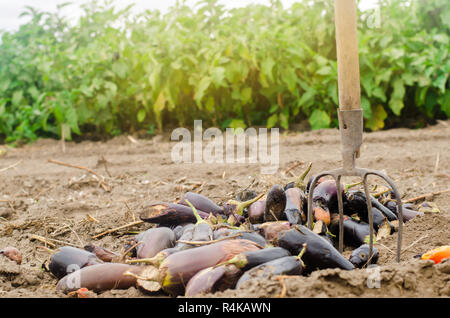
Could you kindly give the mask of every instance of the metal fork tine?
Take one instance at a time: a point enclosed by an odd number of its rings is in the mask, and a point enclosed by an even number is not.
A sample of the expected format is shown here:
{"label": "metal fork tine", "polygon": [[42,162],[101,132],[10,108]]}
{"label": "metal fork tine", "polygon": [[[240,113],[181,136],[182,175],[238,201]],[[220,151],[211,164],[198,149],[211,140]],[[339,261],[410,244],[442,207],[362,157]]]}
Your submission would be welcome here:
{"label": "metal fork tine", "polygon": [[365,190],[366,202],[368,211],[369,225],[369,237],[370,235],[369,242],[369,254],[368,259],[372,259],[373,249],[373,233],[374,231],[373,226],[373,222],[372,205],[370,197],[370,193],[367,180],[368,174],[365,174],[363,178],[364,192]]}
{"label": "metal fork tine", "polygon": [[343,223],[344,219],[343,212],[343,202],[341,184],[341,175],[338,175],[336,179],[335,177],[336,182],[337,194],[338,199],[339,219],[339,252],[342,253],[343,251],[343,242],[344,234]]}

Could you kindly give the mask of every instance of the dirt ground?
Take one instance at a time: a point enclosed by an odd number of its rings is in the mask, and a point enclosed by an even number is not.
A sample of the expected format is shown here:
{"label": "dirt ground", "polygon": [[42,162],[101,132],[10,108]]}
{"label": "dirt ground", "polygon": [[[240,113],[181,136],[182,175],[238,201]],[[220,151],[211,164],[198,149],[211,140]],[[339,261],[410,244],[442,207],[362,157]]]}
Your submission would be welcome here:
{"label": "dirt ground", "polygon": [[[133,221],[132,213],[137,219],[142,207],[150,202],[173,201],[188,191],[198,191],[219,203],[226,201],[253,182],[252,188],[258,192],[267,190],[275,183],[285,184],[292,176],[282,173],[297,161],[305,162],[291,171],[297,175],[312,161],[312,174],[341,165],[339,133],[336,129],[308,132],[291,132],[280,136],[280,168],[275,175],[262,175],[258,164],[174,164],[170,155],[173,145],[167,136],[157,136],[149,140],[139,139],[134,142],[126,136],[118,137],[106,142],[84,141],[80,143],[68,142],[64,154],[59,141],[43,139],[20,148],[7,148],[7,153],[0,156],[0,247],[15,246],[23,253],[23,260],[20,266],[0,256],[0,297],[67,297],[55,291],[57,280],[40,268],[49,255],[42,247],[44,243],[34,240],[32,234],[54,239],[55,248],[66,245],[83,246],[90,242],[120,253],[124,251],[124,243],[138,232],[150,228],[151,224],[141,224],[95,239],[91,237],[104,231]],[[381,276],[380,288],[367,288],[367,280],[372,273],[367,270],[343,271],[336,269],[316,271],[309,277],[294,277],[284,280],[284,285],[273,278],[248,282],[236,290],[231,290],[206,296],[221,297],[276,297],[283,294],[289,297],[450,297],[450,260],[434,266],[431,261],[420,261],[412,257],[432,248],[450,243],[450,192],[426,199],[439,205],[440,213],[431,213],[406,223],[404,229],[403,248],[407,248],[403,254],[401,264],[395,263],[396,234],[380,241],[375,245],[380,252],[379,268]],[[358,165],[384,171],[396,181],[404,199],[450,188],[450,120],[421,130],[397,129],[365,134]],[[86,171],[49,163],[49,158],[72,164],[87,167],[105,177],[108,192]],[[125,291],[116,290],[103,293],[98,297],[151,297],[134,288]]]}

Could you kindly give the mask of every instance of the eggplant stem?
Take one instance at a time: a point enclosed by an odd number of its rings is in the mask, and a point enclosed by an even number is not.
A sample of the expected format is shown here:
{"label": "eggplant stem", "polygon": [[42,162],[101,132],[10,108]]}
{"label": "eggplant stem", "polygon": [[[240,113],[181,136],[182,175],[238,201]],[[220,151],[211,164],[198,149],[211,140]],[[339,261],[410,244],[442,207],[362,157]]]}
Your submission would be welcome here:
{"label": "eggplant stem", "polygon": [[297,179],[294,184],[295,184],[295,187],[297,187],[303,190],[305,190],[306,186],[304,183],[304,180],[309,172],[310,172],[312,166],[312,162],[309,162],[308,166],[307,167],[304,171]]}
{"label": "eggplant stem", "polygon": [[347,193],[350,188],[351,190],[351,188],[361,184],[363,183],[362,179],[361,181],[353,183],[348,184],[344,186],[344,193]]}
{"label": "eggplant stem", "polygon": [[300,260],[301,260],[301,259],[306,251],[307,245],[307,243],[305,243],[304,242],[303,247],[299,254],[296,258]]}
{"label": "eggplant stem", "polygon": [[263,197],[264,193],[261,193],[256,197],[252,199],[247,201],[241,202],[234,200],[230,200],[226,203],[231,204],[235,204],[236,206],[235,213],[242,216],[243,214],[244,209],[253,203],[257,201],[262,197]]}
{"label": "eggplant stem", "polygon": [[207,245],[230,239],[236,238],[242,236],[242,233],[238,233],[230,236],[228,236],[214,240],[206,241],[191,241],[179,240],[176,242],[190,245]]}
{"label": "eggplant stem", "polygon": [[156,260],[153,258],[144,258],[142,259],[125,260],[126,265],[127,264],[145,263],[147,264],[154,265],[156,264]]}
{"label": "eggplant stem", "polygon": [[192,205],[190,201],[186,199],[186,203],[190,206],[197,220],[197,223],[195,224],[206,223],[207,223],[206,221],[202,219],[198,213],[197,209]]}

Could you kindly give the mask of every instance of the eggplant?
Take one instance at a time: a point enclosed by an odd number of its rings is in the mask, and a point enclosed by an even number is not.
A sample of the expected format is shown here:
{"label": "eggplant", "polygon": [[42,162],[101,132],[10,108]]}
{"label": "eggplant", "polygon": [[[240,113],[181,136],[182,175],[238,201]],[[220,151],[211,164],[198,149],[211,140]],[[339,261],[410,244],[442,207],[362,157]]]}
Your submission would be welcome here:
{"label": "eggplant", "polygon": [[[195,224],[191,223],[188,225],[187,225],[178,241],[192,241],[193,239],[193,235],[195,227]],[[187,244],[185,243],[177,242],[174,248],[180,251],[183,250],[188,249],[193,247],[193,245]]]}
{"label": "eggplant", "polygon": [[182,236],[185,229],[190,225],[194,223],[185,223],[187,224],[182,224],[178,225],[172,229],[175,235],[177,241]]}
{"label": "eggplant", "polygon": [[131,275],[127,275],[124,273],[131,273],[137,275],[141,273],[144,268],[139,266],[115,263],[106,263],[102,264],[98,264],[86,267],[65,276],[57,282],[56,290],[67,294],[72,291],[75,291],[81,288],[86,288],[95,292],[100,292],[113,289],[127,289],[136,285],[136,277]]}
{"label": "eggplant", "polygon": [[[383,224],[385,220],[387,220],[386,216],[378,209],[376,207],[372,207],[373,225],[375,231],[378,231],[379,227]],[[369,217],[367,213],[367,207],[365,207],[365,208],[359,211],[358,215],[363,222],[369,223]]]}
{"label": "eggplant", "polygon": [[[196,223],[196,218],[189,206],[173,203],[157,203],[143,209],[145,210],[140,214],[140,219],[146,222],[158,224],[164,226],[174,226],[186,223]],[[208,219],[209,213],[199,210],[197,210],[199,214],[203,219]]]}
{"label": "eggplant", "polygon": [[186,286],[185,297],[192,297],[196,295],[210,293],[214,293],[218,291],[223,291],[227,289],[233,288],[242,274],[242,270],[232,264],[225,264],[215,267],[209,267],[200,271],[191,278]]}
{"label": "eggplant", "polygon": [[255,224],[264,222],[264,214],[266,205],[266,201],[264,200],[258,200],[250,205],[248,208],[247,212],[250,223]]}
{"label": "eggplant", "polygon": [[383,205],[375,198],[372,196],[370,196],[371,204],[372,202],[372,207],[374,207],[376,208],[386,216],[389,221],[393,221],[398,219],[396,215],[397,214],[395,214]]}
{"label": "eggplant", "polygon": [[261,248],[253,242],[246,240],[236,239],[234,240],[227,240],[182,251],[173,254],[167,257],[161,264],[159,268],[148,266],[146,271],[142,272],[138,281],[138,285],[150,291],[156,291],[162,288],[166,293],[175,296],[184,294],[186,283],[198,272],[206,268],[214,266],[229,260],[238,254],[247,251],[254,251]]}
{"label": "eggplant", "polygon": [[255,225],[254,228],[257,231],[263,236],[264,236],[266,240],[270,242],[274,240],[277,236],[279,232],[290,229],[290,225],[288,221],[279,221],[275,222],[266,222],[262,224]]}
{"label": "eggplant", "polygon": [[313,232],[317,234],[327,240],[331,245],[335,246],[333,239],[333,237],[329,231],[328,232],[328,228],[325,223],[321,220],[320,220],[314,223],[314,225]]}
{"label": "eggplant", "polygon": [[276,240],[276,245],[286,249],[296,256],[303,248],[303,244],[307,244],[306,252],[303,257],[306,267],[304,271],[311,272],[317,269],[334,268],[339,268],[347,270],[351,270],[355,267],[345,258],[325,239],[302,225],[295,225],[294,228],[286,231],[280,232]]}
{"label": "eggplant", "polygon": [[192,237],[192,241],[211,241],[213,237],[213,231],[210,224],[206,221],[202,219],[198,213],[196,208],[190,201],[186,199],[186,203],[189,205],[193,212],[197,220],[197,222],[194,226],[193,234]]}
{"label": "eggplant", "polygon": [[250,251],[241,253],[237,255],[226,263],[228,264],[232,264],[241,269],[245,271],[251,268],[276,259],[288,256],[291,256],[291,253],[285,249],[280,247],[270,247],[272,248],[267,248],[255,251]]}
{"label": "eggplant", "polygon": [[280,258],[275,259],[271,261],[264,263],[252,268],[244,273],[238,281],[235,288],[238,288],[247,281],[251,279],[255,279],[268,278],[272,276],[283,275],[301,275],[305,266],[301,258],[305,250],[303,249],[298,256],[287,256]]}
{"label": "eggplant", "polygon": [[188,201],[198,210],[203,211],[207,213],[211,213],[214,215],[220,214],[224,214],[224,211],[222,207],[220,207],[210,199],[203,195],[197,193],[191,192],[187,192],[184,196],[184,197],[177,203],[182,205],[189,206],[186,201]]}
{"label": "eggplant", "polygon": [[180,251],[181,250],[175,247],[174,247],[172,248],[168,248],[163,250],[159,252],[154,256],[150,258],[125,260],[127,264],[130,264],[143,263],[151,265],[155,267],[159,268],[160,264],[169,256]]}
{"label": "eggplant", "polygon": [[424,216],[424,212],[421,212],[406,208],[402,208],[402,214],[404,223],[405,222],[409,221],[415,217],[418,216]]}
{"label": "eggplant", "polygon": [[[369,224],[361,221],[357,221],[347,216],[344,216],[343,226],[344,232],[344,244],[354,247],[358,247],[365,243],[368,237],[370,232],[370,228]],[[337,214],[333,214],[333,220],[330,227],[330,231],[337,236],[339,235],[339,217]]]}
{"label": "eggplant", "polygon": [[[336,182],[333,180],[325,180],[316,186],[314,190],[312,202],[313,212],[316,220],[322,220],[326,225],[330,225],[330,214],[338,211],[338,202]],[[342,197],[345,198],[344,193],[344,186],[341,184]]]}
{"label": "eggplant", "polygon": [[121,257],[120,256],[120,255],[105,249],[99,246],[95,245],[91,243],[83,247],[85,248],[83,249],[94,254],[101,260],[104,262],[113,262]]}
{"label": "eggplant", "polygon": [[17,263],[16,264],[20,265],[22,261],[22,257],[21,253],[18,249],[14,247],[9,246],[0,250],[0,255],[3,255],[13,261]]}
{"label": "eggplant", "polygon": [[[365,193],[361,191],[348,191],[345,197],[346,201],[344,204],[344,209],[350,212],[350,215],[356,213],[362,216],[367,215],[367,205],[366,201],[367,199]],[[370,199],[373,207],[377,208],[378,210],[386,216],[389,221],[397,220],[397,216],[389,209],[380,203],[377,199],[370,195]]]}
{"label": "eggplant", "polygon": [[159,252],[167,248],[170,248],[174,246],[176,241],[175,233],[169,228],[165,227],[159,227],[157,228],[151,228],[141,233],[135,237],[136,242],[141,243],[136,246],[137,256],[139,258],[150,258],[154,256]]}
{"label": "eggplant", "polygon": [[222,228],[215,231],[214,232],[214,240],[217,240],[225,237],[232,236],[239,234],[239,239],[243,239],[248,240],[254,242],[262,247],[264,247],[267,243],[265,239],[259,234],[255,232],[249,231],[245,231],[237,229],[223,228]]}
{"label": "eggplant", "polygon": [[284,212],[285,217],[289,222],[291,224],[302,224],[306,222],[306,215],[304,212],[304,208],[303,204],[305,201],[306,196],[300,188],[294,187],[288,189],[285,191],[286,197],[286,204]]}
{"label": "eggplant", "polygon": [[[406,204],[402,206],[402,211],[403,221],[406,222],[417,216],[422,216],[425,214],[422,212],[416,211],[412,209],[411,210],[412,205],[406,205]],[[388,201],[383,205],[387,208],[392,212],[398,217],[397,210],[397,203],[394,201]]]}
{"label": "eggplant", "polygon": [[[226,216],[233,215],[241,222],[244,222],[245,217],[243,217],[244,213],[244,210],[251,205],[264,197],[264,193],[259,195],[249,200],[242,202],[235,200],[231,200],[227,201],[224,205],[224,209]],[[240,220],[238,216],[242,217]]]}
{"label": "eggplant", "polygon": [[362,268],[367,265],[372,264],[376,264],[378,260],[379,256],[379,254],[378,250],[374,247],[373,246],[372,252],[372,256],[370,260],[369,259],[369,246],[368,244],[364,244],[359,247],[353,251],[349,259],[350,262],[357,268]]}
{"label": "eggplant", "polygon": [[51,273],[59,279],[73,272],[85,267],[104,263],[94,254],[85,250],[69,246],[66,246],[59,248],[59,251],[53,254],[49,265],[49,269]]}
{"label": "eggplant", "polygon": [[264,214],[264,222],[273,221],[278,221],[283,219],[283,213],[285,209],[286,205],[286,194],[284,190],[281,186],[277,184],[272,187],[267,194],[265,211]]}

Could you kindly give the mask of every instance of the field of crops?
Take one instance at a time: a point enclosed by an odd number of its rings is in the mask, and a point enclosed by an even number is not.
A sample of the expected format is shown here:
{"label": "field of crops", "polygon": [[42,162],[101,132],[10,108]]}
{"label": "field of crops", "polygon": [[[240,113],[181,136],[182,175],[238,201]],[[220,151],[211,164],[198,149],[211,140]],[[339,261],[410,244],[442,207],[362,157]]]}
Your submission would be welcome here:
{"label": "field of crops", "polygon": [[[271,6],[255,5],[225,11],[215,0],[203,0],[194,8],[179,4],[163,14],[153,10],[132,16],[129,9],[115,10],[113,2],[93,2],[84,6],[84,15],[74,24],[59,13],[42,12],[29,6],[24,12],[30,19],[16,32],[5,32],[1,35],[0,52],[0,140],[8,143],[32,141],[39,137],[72,138],[74,134],[83,137],[114,136],[126,132],[138,132],[149,135],[166,127],[193,126],[193,119],[203,119],[206,124],[218,127],[235,127],[260,126],[289,128],[293,123],[307,121],[312,129],[337,127],[337,75],[333,4],[332,0],[299,1],[289,8],[284,8],[275,0]],[[447,0],[381,0],[379,8],[359,12],[359,43],[362,98],[366,130],[400,126],[423,127],[427,122],[450,117],[450,96],[448,78],[450,67],[450,7]]]}

